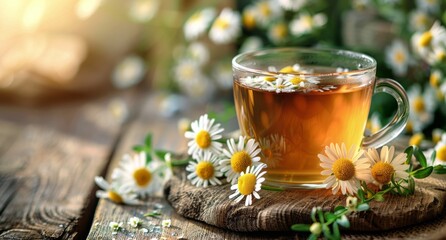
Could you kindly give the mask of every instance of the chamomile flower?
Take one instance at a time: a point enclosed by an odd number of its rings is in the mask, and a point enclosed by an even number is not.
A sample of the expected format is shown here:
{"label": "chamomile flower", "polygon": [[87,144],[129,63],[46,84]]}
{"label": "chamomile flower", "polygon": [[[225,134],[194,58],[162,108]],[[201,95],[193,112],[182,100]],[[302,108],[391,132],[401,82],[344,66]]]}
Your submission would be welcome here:
{"label": "chamomile flower", "polygon": [[240,48],[240,53],[257,50],[261,49],[263,46],[263,40],[258,37],[252,36],[245,39]]}
{"label": "chamomile flower", "polygon": [[248,29],[252,29],[257,25],[256,16],[256,7],[252,5],[249,5],[243,10],[242,15],[242,23],[244,27]]}
{"label": "chamomile flower", "polygon": [[419,8],[426,11],[431,12],[438,12],[438,11],[440,8],[440,0],[416,0],[416,3],[418,7]]}
{"label": "chamomile flower", "polygon": [[325,14],[321,13],[317,14],[313,16],[307,13],[301,13],[294,19],[290,22],[290,26],[289,26],[291,34],[295,36],[300,36],[304,34],[310,33],[316,28],[323,26],[327,21]]}
{"label": "chamomile flower", "polygon": [[445,46],[446,38],[446,30],[437,20],[430,29],[424,32],[418,32],[413,35],[411,39],[412,45],[415,52],[426,60],[430,63],[431,56],[434,48],[440,48]]}
{"label": "chamomile flower", "polygon": [[137,228],[138,227],[142,224],[142,220],[140,218],[136,217],[133,217],[129,218],[129,219],[127,223],[129,225],[133,228]]}
{"label": "chamomile flower", "polygon": [[144,152],[132,156],[126,153],[119,164],[119,167],[115,169],[112,173],[112,179],[125,189],[138,194],[144,197],[150,194],[152,194],[159,190],[161,186],[162,180],[160,176],[162,168],[161,164],[153,161],[148,165],[146,163],[146,153]]}
{"label": "chamomile flower", "polygon": [[442,139],[442,135],[446,132],[443,129],[437,128],[432,131],[432,141],[435,145],[436,144]]}
{"label": "chamomile flower", "polygon": [[197,38],[203,34],[210,25],[213,19],[215,18],[216,14],[215,9],[211,8],[206,8],[196,12],[190,17],[189,17],[185,23],[184,28],[184,34],[186,39],[189,40],[193,40]]}
{"label": "chamomile flower", "polygon": [[365,155],[369,160],[371,164],[371,168],[370,168],[372,179],[372,183],[382,188],[383,185],[389,184],[392,178],[396,181],[407,178],[409,174],[406,172],[409,167],[409,164],[405,164],[406,158],[406,153],[401,153],[395,156],[395,149],[392,145],[390,148],[387,146],[383,146],[380,153],[374,148],[369,148],[365,153]]}
{"label": "chamomile flower", "polygon": [[356,194],[360,185],[360,180],[368,181],[370,178],[370,169],[369,171],[370,164],[367,158],[362,158],[363,150],[356,150],[356,146],[352,146],[348,151],[344,143],[340,146],[333,143],[325,147],[325,154],[327,155],[318,154],[318,158],[321,160],[320,166],[325,169],[321,173],[322,175],[326,175],[329,177],[323,182],[326,184],[326,188],[332,188],[333,195],[334,193],[335,195],[340,189],[343,195],[352,195]]}
{"label": "chamomile flower", "polygon": [[259,87],[263,86],[264,82],[261,78],[254,76],[255,77],[249,76],[241,78],[240,79],[240,83],[246,86],[253,87]]}
{"label": "chamomile flower", "polygon": [[200,79],[203,74],[200,67],[198,62],[192,59],[188,58],[183,58],[178,61],[174,68],[174,75],[175,79],[180,85],[183,84],[187,85],[187,84],[195,79]]}
{"label": "chamomile flower", "polygon": [[154,17],[157,12],[159,8],[159,0],[133,0],[130,6],[130,15],[132,19],[138,22],[144,23],[150,20]]}
{"label": "chamomile flower", "polygon": [[258,22],[261,26],[265,27],[267,25],[272,21],[279,18],[281,16],[282,16],[283,12],[279,5],[277,5],[276,1],[272,0],[262,0],[255,3],[255,16],[256,22]]}
{"label": "chamomile flower", "polygon": [[435,145],[436,157],[433,163],[433,166],[438,165],[446,165],[446,134],[443,133],[440,141]]}
{"label": "chamomile flower", "polygon": [[419,32],[425,31],[432,25],[433,21],[433,19],[424,11],[422,11],[417,9],[410,13],[409,20],[410,22],[409,27],[410,27],[412,31]]}
{"label": "chamomile flower", "polygon": [[425,138],[424,134],[421,132],[416,132],[418,133],[414,133],[409,139],[408,145],[409,144],[411,146],[416,146],[420,147],[422,144]]}
{"label": "chamomile flower", "polygon": [[191,173],[187,175],[187,178],[192,181],[190,182],[194,185],[198,187],[206,187],[210,184],[215,186],[216,185],[220,185],[222,184],[218,177],[222,177],[223,173],[220,171],[220,167],[218,164],[218,160],[219,160],[218,156],[210,152],[205,152],[197,155],[196,162],[192,160],[186,168],[186,170]]}
{"label": "chamomile flower", "polygon": [[199,42],[192,42],[187,49],[187,52],[190,57],[197,62],[200,66],[206,64],[209,60],[209,55],[210,57],[209,51],[203,43]]}
{"label": "chamomile flower", "polygon": [[407,93],[409,100],[410,110],[409,119],[411,122],[411,127],[413,132],[418,132],[422,131],[425,127],[433,121],[433,115],[436,107],[436,103],[435,94],[432,88],[427,86],[424,95],[419,85],[413,85],[408,89]]}
{"label": "chamomile flower", "polygon": [[232,183],[231,190],[235,190],[235,192],[229,196],[229,200],[235,198],[236,203],[240,202],[246,196],[245,206],[249,206],[252,205],[252,201],[253,197],[260,200],[260,196],[257,192],[261,190],[261,186],[265,179],[263,176],[266,172],[261,170],[267,166],[263,163],[256,166],[249,166],[239,174],[241,175],[238,178],[236,183]]}
{"label": "chamomile flower", "polygon": [[225,8],[215,20],[209,32],[209,36],[212,41],[218,44],[225,44],[229,43],[234,40],[240,35],[241,31],[241,22],[239,13],[228,8]]}
{"label": "chamomile flower", "polygon": [[282,161],[282,154],[285,153],[286,149],[286,145],[284,137],[277,134],[273,134],[266,137],[262,138],[259,139],[259,144],[261,149],[262,161],[268,165],[268,166],[272,167],[276,166],[278,162]]}
{"label": "chamomile flower", "polygon": [[137,194],[133,193],[128,190],[118,186],[116,183],[112,182],[111,184],[106,181],[103,177],[96,176],[95,179],[96,184],[103,190],[98,190],[96,193],[96,197],[106,199],[108,199],[118,204],[122,204],[135,205],[139,203],[137,199]]}
{"label": "chamomile flower", "polygon": [[301,9],[307,2],[307,0],[278,0],[279,4],[283,9],[291,11],[297,11]]}
{"label": "chamomile flower", "polygon": [[121,62],[117,65],[113,72],[112,78],[112,82],[115,87],[119,89],[129,88],[139,83],[143,78],[145,74],[146,70],[145,63],[143,59],[137,56],[133,55],[127,57]]}
{"label": "chamomile flower", "polygon": [[409,50],[408,49],[402,41],[398,40],[394,40],[390,46],[386,48],[386,62],[392,69],[395,74],[399,76],[402,76],[406,74],[408,69],[411,62],[411,58],[409,54]]}
{"label": "chamomile flower", "polygon": [[276,91],[276,93],[285,92],[290,92],[294,90],[295,88],[294,84],[286,78],[278,76],[276,79],[273,83],[268,83],[268,85],[264,87],[265,90],[270,91]]}
{"label": "chamomile flower", "polygon": [[444,81],[442,72],[440,70],[434,69],[431,73],[429,78],[429,82],[432,87],[438,89],[440,86]]}
{"label": "chamomile flower", "polygon": [[207,114],[200,116],[200,119],[191,123],[191,127],[192,131],[188,131],[184,134],[186,138],[191,139],[188,143],[188,154],[193,156],[198,157],[200,153],[207,152],[211,152],[218,155],[222,149],[222,144],[216,141],[222,138],[220,134],[224,129],[220,127],[220,123],[214,124],[215,119],[208,119],[208,115]]}
{"label": "chamomile flower", "polygon": [[268,30],[268,37],[273,43],[278,44],[279,44],[283,43],[286,39],[288,35],[288,25],[283,22],[278,22],[276,23],[271,25],[271,26]]}
{"label": "chamomile flower", "polygon": [[256,166],[260,164],[260,156],[258,156],[261,151],[259,147],[257,142],[253,139],[249,139],[245,145],[245,136],[240,136],[237,145],[233,138],[227,140],[227,145],[228,149],[224,149],[223,152],[226,158],[220,161],[219,163],[221,166],[221,170],[227,178],[227,181],[233,184],[237,182],[237,178],[240,173],[244,171],[250,166]]}

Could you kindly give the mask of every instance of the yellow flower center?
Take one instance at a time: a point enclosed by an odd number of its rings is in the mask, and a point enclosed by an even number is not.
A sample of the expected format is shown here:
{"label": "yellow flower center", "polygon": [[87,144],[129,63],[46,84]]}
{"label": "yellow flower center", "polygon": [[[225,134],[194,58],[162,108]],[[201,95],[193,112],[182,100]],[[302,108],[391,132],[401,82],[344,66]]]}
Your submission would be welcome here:
{"label": "yellow flower center", "polygon": [[413,146],[411,145],[419,146],[424,138],[424,135],[421,133],[416,133],[418,134],[414,134],[409,140],[409,145]]}
{"label": "yellow flower center", "polygon": [[183,66],[180,70],[181,75],[186,79],[190,79],[189,80],[193,77],[194,73],[194,68],[190,66]]}
{"label": "yellow flower center", "polygon": [[114,191],[108,191],[108,198],[112,201],[119,204],[123,203],[123,199],[122,198],[119,194]]}
{"label": "yellow flower center", "polygon": [[250,12],[245,12],[243,16],[243,24],[246,28],[251,29],[255,27],[255,16]]}
{"label": "yellow flower center", "polygon": [[371,173],[373,177],[378,183],[382,184],[386,184],[390,182],[393,175],[395,171],[392,165],[388,163],[384,162],[378,162],[372,167],[371,172]]}
{"label": "yellow flower center", "polygon": [[304,22],[302,22],[305,29],[311,29],[313,24],[313,20],[311,16],[304,16],[302,20]]}
{"label": "yellow flower center", "polygon": [[271,10],[267,2],[263,2],[265,3],[261,3],[259,7],[260,9],[261,14],[264,16],[270,16],[271,14]]}
{"label": "yellow flower center", "polygon": [[242,195],[248,195],[254,192],[255,188],[256,181],[256,177],[254,174],[250,173],[246,174],[243,174],[245,175],[239,177],[238,182],[238,189]]}
{"label": "yellow flower center", "polygon": [[200,21],[202,17],[202,16],[201,12],[196,12],[198,13],[193,14],[190,19],[192,20],[190,21]]}
{"label": "yellow flower center", "polygon": [[425,106],[423,98],[420,96],[419,96],[415,98],[413,102],[414,111],[418,113],[420,113],[424,111],[425,110]]}
{"label": "yellow flower center", "polygon": [[344,181],[349,180],[355,175],[355,167],[351,160],[343,158],[339,158],[341,159],[336,160],[333,164],[332,170],[337,179],[342,180]]}
{"label": "yellow flower center", "polygon": [[283,24],[280,24],[276,25],[273,29],[273,35],[278,38],[280,39],[284,38],[287,34],[287,27]]}
{"label": "yellow flower center", "polygon": [[201,162],[197,165],[196,170],[196,175],[202,179],[207,180],[214,176],[214,167],[212,163],[208,162]]}
{"label": "yellow flower center", "polygon": [[446,162],[446,145],[442,146],[437,150],[437,151],[436,155],[437,159],[441,160],[442,162]]}
{"label": "yellow flower center", "polygon": [[151,182],[152,176],[151,172],[146,168],[144,167],[137,169],[133,172],[133,177],[135,181],[138,186],[142,187],[146,186]]}
{"label": "yellow flower center", "polygon": [[298,77],[293,77],[290,81],[293,85],[297,85],[301,83],[303,80],[302,78]]}
{"label": "yellow flower center", "polygon": [[248,166],[251,166],[252,162],[252,160],[250,156],[247,152],[243,151],[239,151],[239,152],[234,153],[232,157],[231,158],[231,166],[234,172],[241,173],[239,172],[245,171]]}
{"label": "yellow flower center", "polygon": [[422,47],[426,47],[430,44],[433,37],[431,32],[430,31],[426,31],[428,32],[425,32],[421,35],[419,39],[419,43]]}
{"label": "yellow flower center", "polygon": [[211,144],[211,139],[210,135],[207,131],[203,130],[202,130],[196,135],[195,140],[197,144],[201,149],[205,149],[209,147]]}
{"label": "yellow flower center", "polygon": [[399,63],[403,63],[404,62],[406,58],[405,54],[401,51],[397,51],[394,56],[394,58],[395,62]]}
{"label": "yellow flower center", "polygon": [[437,88],[440,84],[440,78],[438,74],[434,73],[433,72],[430,76],[429,81],[431,86],[435,88]]}
{"label": "yellow flower center", "polygon": [[413,125],[411,121],[408,121],[405,128],[407,133],[412,133],[413,131]]}
{"label": "yellow flower center", "polygon": [[229,28],[230,25],[228,21],[224,19],[220,18],[218,18],[215,22],[215,24],[214,22],[215,27],[223,29],[223,30]]}
{"label": "yellow flower center", "polygon": [[442,50],[441,50],[436,53],[436,57],[438,61],[442,61],[446,60],[446,52]]}
{"label": "yellow flower center", "polygon": [[273,82],[275,79],[275,77],[267,76],[263,78],[265,79],[264,80],[269,82]]}
{"label": "yellow flower center", "polygon": [[288,66],[284,67],[278,72],[283,73],[292,73],[296,72],[294,71],[292,66]]}
{"label": "yellow flower center", "polygon": [[444,99],[444,95],[442,91],[438,89],[437,88],[436,95],[436,96],[439,101],[443,101]]}

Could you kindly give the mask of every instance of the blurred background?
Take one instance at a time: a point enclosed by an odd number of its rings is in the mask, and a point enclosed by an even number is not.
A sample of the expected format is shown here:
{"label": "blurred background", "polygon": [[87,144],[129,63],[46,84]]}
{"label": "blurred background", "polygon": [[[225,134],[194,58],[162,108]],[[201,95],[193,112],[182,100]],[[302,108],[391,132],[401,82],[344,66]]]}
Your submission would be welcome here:
{"label": "blurred background", "polygon": [[[181,111],[184,104],[200,104],[216,100],[225,102],[220,116],[227,119],[235,114],[232,105],[232,77],[231,60],[237,53],[258,49],[285,46],[315,47],[345,49],[366,53],[378,60],[378,76],[394,78],[404,86],[410,98],[411,112],[406,134],[415,136],[413,144],[419,144],[420,139],[438,141],[446,126],[446,0],[287,0],[232,1],[128,0],[0,0],[0,100],[9,104],[42,106],[67,99],[97,96],[138,88],[163,93],[163,110],[168,117]],[[375,132],[391,118],[396,105],[391,97],[381,94],[374,96],[368,127],[370,132]]]}

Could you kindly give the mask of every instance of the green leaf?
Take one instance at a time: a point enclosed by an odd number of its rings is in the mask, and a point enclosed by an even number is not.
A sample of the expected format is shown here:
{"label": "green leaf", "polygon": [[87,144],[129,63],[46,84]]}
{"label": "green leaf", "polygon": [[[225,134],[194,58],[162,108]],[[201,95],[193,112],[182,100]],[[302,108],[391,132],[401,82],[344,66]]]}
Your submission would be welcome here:
{"label": "green leaf", "polygon": [[144,214],[145,217],[156,217],[161,215],[161,213],[160,212],[155,210],[156,211],[153,211],[149,213]]}
{"label": "green leaf", "polygon": [[357,193],[358,198],[362,201],[361,202],[365,200],[364,191],[361,189],[359,189]]}
{"label": "green leaf", "polygon": [[436,165],[434,168],[434,172],[438,174],[446,174],[446,165]]}
{"label": "green leaf", "polygon": [[426,178],[427,177],[432,173],[433,169],[433,167],[431,166],[427,167],[425,167],[417,170],[413,172],[412,173],[413,177],[417,178],[418,179]]}
{"label": "green leaf", "polygon": [[410,146],[406,148],[404,152],[407,154],[406,163],[406,164],[410,164],[411,162],[412,157],[414,149],[413,146]]}
{"label": "green leaf", "polygon": [[370,209],[368,208],[370,208],[368,203],[361,203],[363,204],[359,204],[357,207],[357,211],[359,212],[362,211],[366,211]]}
{"label": "green leaf", "polygon": [[436,158],[436,151],[434,150],[431,155],[430,158],[432,164],[433,164]]}
{"label": "green leaf", "polygon": [[414,150],[414,154],[417,160],[420,164],[423,167],[427,167],[427,162],[426,158],[421,150],[417,147],[415,147]]}
{"label": "green leaf", "polygon": [[150,150],[152,147],[152,135],[150,132],[145,138],[144,142],[145,146],[149,148]]}
{"label": "green leaf", "polygon": [[410,192],[408,193],[413,194],[414,194],[415,190],[415,183],[414,179],[410,176],[409,175],[408,182],[409,188]]}
{"label": "green leaf", "polygon": [[308,224],[294,224],[291,226],[291,230],[295,231],[304,232],[309,232],[310,229],[310,225]]}
{"label": "green leaf", "polygon": [[347,209],[345,207],[340,205],[341,206],[336,206],[334,209],[334,213],[337,214],[338,214],[345,211]]}
{"label": "green leaf", "polygon": [[326,225],[324,224],[322,227],[322,231],[325,238],[328,239],[333,239],[331,233],[330,228]]}
{"label": "green leaf", "polygon": [[135,152],[139,153],[145,150],[145,147],[140,145],[137,145],[132,148]]}
{"label": "green leaf", "polygon": [[332,225],[333,235],[331,239],[341,239],[341,237],[338,224],[336,222]]}
{"label": "green leaf", "polygon": [[335,221],[337,218],[338,217],[334,214],[330,212],[326,212],[325,211],[324,216],[327,222]]}
{"label": "green leaf", "polygon": [[169,153],[169,151],[163,150],[154,150],[154,154],[162,161],[164,161],[164,158],[167,153]]}
{"label": "green leaf", "polygon": [[308,238],[308,240],[317,240],[319,236],[314,234],[311,234]]}
{"label": "green leaf", "polygon": [[285,189],[280,187],[276,187],[263,185],[262,184],[261,189],[271,191],[277,191],[281,192],[279,191],[284,191]]}
{"label": "green leaf", "polygon": [[345,228],[349,228],[350,227],[350,223],[348,219],[345,215],[342,215],[342,217],[338,219],[337,219],[335,223],[336,223]]}
{"label": "green leaf", "polygon": [[376,194],[375,194],[373,198],[377,201],[380,202],[384,201],[384,199],[383,194],[378,193]]}

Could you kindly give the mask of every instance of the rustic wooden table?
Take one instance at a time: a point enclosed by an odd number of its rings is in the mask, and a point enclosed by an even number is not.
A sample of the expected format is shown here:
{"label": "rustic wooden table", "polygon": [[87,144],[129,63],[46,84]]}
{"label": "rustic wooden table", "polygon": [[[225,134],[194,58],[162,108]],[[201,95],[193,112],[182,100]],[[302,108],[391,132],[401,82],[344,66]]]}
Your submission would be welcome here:
{"label": "rustic wooden table", "polygon": [[[223,230],[200,222],[184,218],[176,213],[165,199],[158,197],[151,198],[141,207],[117,205],[105,200],[98,200],[95,196],[96,187],[94,181],[95,176],[109,176],[110,170],[114,168],[124,153],[128,153],[133,145],[140,143],[148,132],[153,132],[156,147],[180,152],[186,150],[185,140],[180,135],[177,129],[178,117],[166,118],[160,115],[159,94],[134,91],[93,98],[54,103],[44,107],[22,107],[9,104],[0,104],[0,239],[153,239],[299,239],[307,237],[292,232],[268,233],[240,233]],[[344,237],[353,239],[394,238],[408,237],[423,239],[429,238],[438,239],[446,237],[446,215],[439,219],[426,224],[390,232],[368,234],[348,233]],[[123,231],[114,236],[108,225],[110,221],[125,222],[131,217],[138,216],[162,206],[162,216],[147,220],[157,225],[164,219],[172,219],[172,228],[152,229],[147,234],[140,231]],[[110,104],[118,99],[126,103],[129,111],[128,121],[123,121]],[[201,108],[192,108],[182,113],[193,119],[207,110]],[[434,231],[426,231],[427,227]]]}

